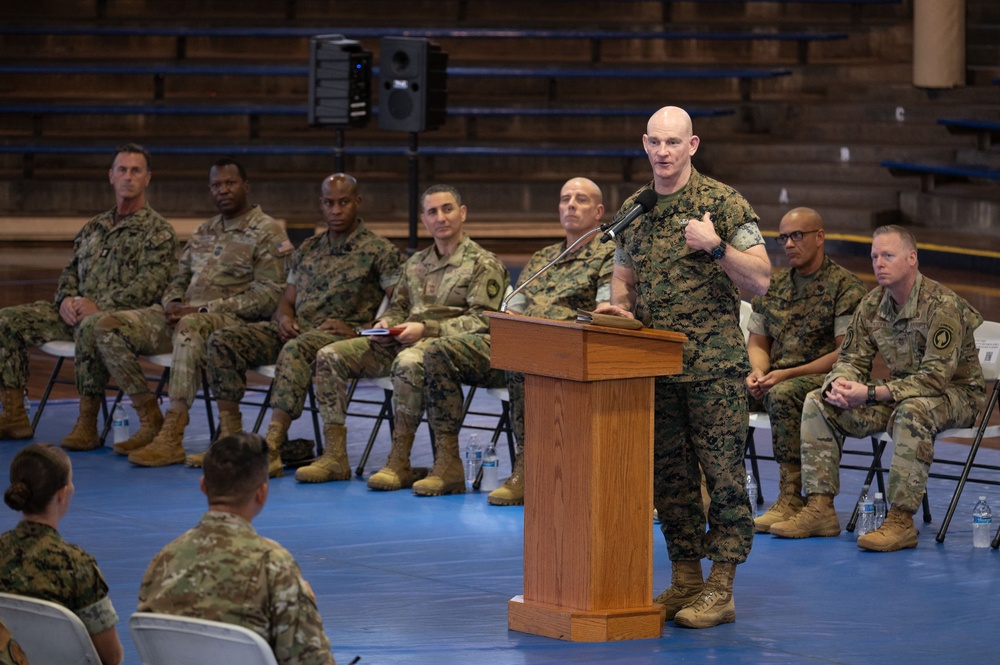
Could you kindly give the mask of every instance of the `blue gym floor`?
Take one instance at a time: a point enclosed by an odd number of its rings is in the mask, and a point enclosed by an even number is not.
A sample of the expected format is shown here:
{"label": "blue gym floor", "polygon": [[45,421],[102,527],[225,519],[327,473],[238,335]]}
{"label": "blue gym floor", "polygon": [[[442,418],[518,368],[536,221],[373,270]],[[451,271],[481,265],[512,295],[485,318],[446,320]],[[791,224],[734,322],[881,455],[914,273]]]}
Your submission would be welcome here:
{"label": "blue gym floor", "polygon": [[[272,481],[268,505],[254,523],[260,533],[280,542],[294,554],[314,589],[337,662],[420,664],[693,663],[755,664],[996,663],[996,620],[991,608],[1000,596],[1000,552],[971,547],[971,511],[978,494],[988,495],[995,512],[1000,512],[1000,488],[969,485],[943,545],[934,539],[955,484],[932,479],[929,486],[933,523],[922,526],[918,548],[890,554],[863,553],[846,531],[838,538],[791,541],[758,534],[747,564],[739,567],[735,585],[737,622],[707,630],[686,630],[667,623],[659,639],[611,643],[572,643],[507,631],[507,600],[522,592],[523,508],[488,506],[483,493],[421,499],[410,492],[369,492],[363,480],[313,485],[299,485],[291,475]],[[199,471],[178,466],[156,469],[137,468],[107,449],[72,455],[76,495],[60,529],[65,538],[93,553],[109,583],[127,663],[139,663],[126,623],[135,606],[140,578],[152,556],[167,542],[196,523],[206,506],[198,487]],[[70,429],[78,406],[73,401],[49,404],[35,440],[57,442]],[[655,549],[653,594],[669,585],[670,569],[659,528],[650,521]],[[843,471],[843,493],[835,502],[845,526],[863,477],[859,471]],[[348,418],[351,464],[356,466],[374,421]],[[762,489],[768,506],[776,494],[777,468],[773,462],[761,461]],[[365,471],[367,476],[383,463],[390,444],[385,424]],[[205,446],[206,421],[202,406],[191,417],[192,450]],[[432,459],[425,425],[413,450],[415,463],[429,465]],[[5,470],[22,442],[0,442],[0,464]],[[963,458],[967,447],[939,442],[937,454]],[[312,426],[306,416],[294,424],[291,435],[312,438]],[[5,507],[0,514],[0,530],[14,526],[19,516]],[[499,403],[484,395],[475,398],[478,409],[494,411]],[[768,433],[757,434],[758,453],[770,453]],[[510,470],[506,444],[498,447],[504,477]],[[983,449],[979,460],[1000,463],[1000,452]],[[377,398],[382,391],[362,386],[357,394]],[[251,413],[244,411],[244,424],[252,425]]]}

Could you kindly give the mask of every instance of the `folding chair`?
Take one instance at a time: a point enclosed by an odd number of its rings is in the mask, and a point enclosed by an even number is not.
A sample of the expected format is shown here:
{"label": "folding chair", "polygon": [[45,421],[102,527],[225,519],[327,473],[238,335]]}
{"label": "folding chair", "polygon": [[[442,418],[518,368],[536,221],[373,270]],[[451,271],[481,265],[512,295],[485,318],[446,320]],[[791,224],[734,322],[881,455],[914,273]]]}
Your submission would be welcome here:
{"label": "folding chair", "polygon": [[71,611],[62,605],[49,601],[7,593],[0,593],[0,617],[22,649],[31,663],[69,665],[101,665],[100,658],[82,621]]}
{"label": "folding chair", "polygon": [[[252,431],[259,434],[265,414],[268,409],[273,387],[273,381],[276,371],[276,365],[265,365],[252,368],[253,371],[272,380],[265,393]],[[317,455],[322,455],[323,448],[322,429],[319,423],[319,414],[313,384],[311,379],[308,385],[308,403],[303,409],[310,412],[312,421],[317,449]],[[255,406],[258,404],[251,402],[242,402]],[[253,391],[260,392],[258,389]]]}
{"label": "folding chair", "polygon": [[[75,343],[71,341],[64,341],[60,340],[47,342],[39,347],[42,352],[57,358],[55,366],[46,385],[31,422],[32,431],[35,431],[40,420],[53,388],[57,384],[75,386],[75,382],[59,378],[60,372],[66,359],[75,359]],[[104,423],[100,438],[102,446],[111,427],[108,408],[105,400],[102,400],[101,406]],[[121,394],[119,390],[118,401]]]}
{"label": "folding chair", "polygon": [[217,665],[225,663],[239,663],[243,665],[278,665],[273,652],[265,640],[258,634],[247,628],[233,624],[165,614],[136,612],[129,618],[129,630],[137,649],[142,665],[167,665],[190,664]]}
{"label": "folding chair", "polygon": [[[169,380],[172,363],[172,353],[141,356],[144,360],[156,366],[164,368],[154,393],[158,397],[164,397],[167,393],[165,389]],[[205,402],[209,431],[209,437],[210,441],[215,439],[218,432],[216,426],[211,404],[212,400],[206,370],[202,368],[201,373],[202,387],[201,396]],[[121,396],[115,402],[116,407]]]}

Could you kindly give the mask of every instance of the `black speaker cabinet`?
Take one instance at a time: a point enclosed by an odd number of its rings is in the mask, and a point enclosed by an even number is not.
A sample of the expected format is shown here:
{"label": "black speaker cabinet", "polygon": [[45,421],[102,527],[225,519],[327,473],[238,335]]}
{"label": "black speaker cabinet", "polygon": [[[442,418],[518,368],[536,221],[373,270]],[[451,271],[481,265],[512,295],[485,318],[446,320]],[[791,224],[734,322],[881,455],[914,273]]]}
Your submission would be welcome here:
{"label": "black speaker cabinet", "polygon": [[446,115],[447,77],[447,54],[441,51],[440,47],[423,38],[385,37],[380,40],[379,75],[379,128],[395,131],[417,132],[439,128],[444,123]]}
{"label": "black speaker cabinet", "polygon": [[312,38],[310,46],[309,95],[309,125],[348,127],[365,127],[371,114],[371,82],[372,54],[364,50],[357,41],[345,39],[342,35],[319,35]]}

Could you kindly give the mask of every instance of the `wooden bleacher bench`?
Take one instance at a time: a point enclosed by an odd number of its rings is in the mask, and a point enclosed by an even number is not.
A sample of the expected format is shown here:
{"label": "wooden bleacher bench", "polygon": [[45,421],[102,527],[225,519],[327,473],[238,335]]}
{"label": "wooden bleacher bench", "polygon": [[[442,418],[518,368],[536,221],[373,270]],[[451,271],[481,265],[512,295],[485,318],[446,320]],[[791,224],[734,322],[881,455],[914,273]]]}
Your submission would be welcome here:
{"label": "wooden bleacher bench", "polygon": [[[260,137],[260,116],[297,116],[305,120],[309,114],[306,104],[274,104],[228,103],[202,104],[157,102],[139,103],[16,102],[0,105],[0,115],[32,115],[32,134],[36,139],[44,136],[44,120],[45,116],[74,115],[174,115],[249,116],[249,138],[254,139]],[[475,117],[647,117],[657,110],[652,108],[594,107],[534,107],[520,106],[498,107],[476,106],[454,106],[447,109],[448,116]],[[731,108],[688,108],[688,113],[693,118],[719,117],[733,115],[736,111]],[[378,105],[371,107],[371,115],[376,118],[379,113]]]}
{"label": "wooden bleacher bench", "polygon": [[[749,101],[752,80],[769,79],[791,75],[793,70],[783,67],[687,67],[665,68],[621,67],[610,68],[545,66],[541,67],[498,67],[454,66],[447,69],[448,77],[489,78],[607,79],[633,78],[648,79],[738,79],[741,100]],[[44,63],[0,63],[0,74],[42,75],[136,75],[153,77],[153,100],[163,100],[165,92],[165,77],[170,76],[241,76],[308,77],[309,65],[192,63],[182,62],[132,64],[110,63],[74,63],[66,62]],[[372,76],[378,77],[378,67],[373,67]]]}
{"label": "wooden bleacher bench", "polygon": [[1000,120],[968,119],[941,118],[937,120],[938,124],[946,127],[951,134],[965,134],[972,133],[977,136],[977,149],[982,151],[989,150],[995,137],[1000,137]]}
{"label": "wooden bleacher bench", "polygon": [[925,192],[933,192],[936,185],[946,182],[978,180],[1000,180],[1000,168],[983,165],[932,161],[912,161],[908,162],[888,160],[881,162],[881,166],[889,169],[890,173],[897,176],[916,175],[921,176],[921,189]]}
{"label": "wooden bleacher bench", "polygon": [[399,36],[435,39],[494,39],[582,40],[589,43],[592,63],[601,62],[601,43],[610,40],[659,40],[663,41],[686,40],[721,41],[795,41],[798,45],[798,61],[804,65],[808,60],[808,46],[810,42],[846,40],[849,36],[845,33],[809,32],[805,31],[775,32],[620,30],[497,29],[481,28],[426,28],[342,26],[326,27],[281,26],[277,27],[145,26],[24,26],[13,25],[0,27],[0,35],[33,35],[125,37],[129,36],[172,37],[176,39],[175,53],[179,60],[187,56],[187,39],[207,37],[240,38],[305,38],[325,34],[340,34],[353,39],[378,39],[385,36]]}

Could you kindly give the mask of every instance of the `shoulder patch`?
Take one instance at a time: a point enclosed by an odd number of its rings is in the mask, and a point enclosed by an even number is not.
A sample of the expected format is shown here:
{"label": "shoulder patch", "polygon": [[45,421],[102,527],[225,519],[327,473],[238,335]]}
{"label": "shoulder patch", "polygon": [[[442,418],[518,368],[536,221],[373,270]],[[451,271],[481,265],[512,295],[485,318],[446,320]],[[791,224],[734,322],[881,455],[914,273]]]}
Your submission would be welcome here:
{"label": "shoulder patch", "polygon": [[934,347],[939,350],[947,349],[952,343],[953,333],[947,326],[940,326],[935,332],[932,338]]}
{"label": "shoulder patch", "polygon": [[844,350],[848,349],[852,345],[854,336],[854,330],[853,326],[848,328],[846,333],[842,344],[841,349]]}
{"label": "shoulder patch", "polygon": [[490,298],[494,298],[499,294],[500,290],[500,285],[498,281],[494,279],[489,279],[487,286],[487,294]]}

